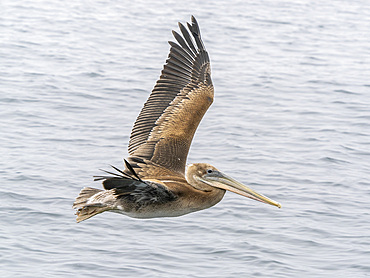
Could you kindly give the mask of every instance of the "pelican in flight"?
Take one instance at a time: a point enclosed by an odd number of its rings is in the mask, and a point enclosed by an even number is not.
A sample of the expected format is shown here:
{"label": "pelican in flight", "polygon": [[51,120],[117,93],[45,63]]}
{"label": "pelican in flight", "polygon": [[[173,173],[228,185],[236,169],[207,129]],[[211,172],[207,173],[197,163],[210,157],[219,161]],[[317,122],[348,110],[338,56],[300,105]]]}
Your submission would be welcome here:
{"label": "pelican in flight", "polygon": [[182,35],[173,30],[173,35],[177,42],[170,42],[170,52],[159,79],[139,115],[132,130],[128,147],[129,156],[125,162],[125,169],[121,170],[113,166],[117,173],[105,171],[112,176],[99,176],[94,180],[103,180],[104,190],[86,187],[81,190],[73,205],[79,222],[106,211],[118,212],[131,217],[138,218],[172,217],[179,216],[211,207],[220,202],[227,190],[255,200],[276,206],[280,208],[280,204],[262,195],[218,170],[212,165],[205,163],[194,163],[186,166],[187,155],[195,132],[203,116],[212,103],[214,96],[214,89],[212,84],[210,62],[208,54],[201,39],[200,30],[196,19],[192,16],[191,24],[187,23],[187,28],[179,22],[179,28]]}

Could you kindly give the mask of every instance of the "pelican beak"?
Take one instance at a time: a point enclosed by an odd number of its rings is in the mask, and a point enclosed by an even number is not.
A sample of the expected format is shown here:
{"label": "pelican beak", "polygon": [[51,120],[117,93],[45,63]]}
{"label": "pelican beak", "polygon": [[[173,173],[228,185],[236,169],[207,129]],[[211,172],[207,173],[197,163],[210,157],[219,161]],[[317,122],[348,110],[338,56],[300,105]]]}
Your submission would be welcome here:
{"label": "pelican beak", "polygon": [[268,204],[276,206],[281,209],[281,204],[272,200],[267,197],[263,195],[258,193],[252,189],[230,177],[218,171],[214,171],[212,174],[208,174],[200,179],[204,182],[212,186],[233,192],[252,199]]}

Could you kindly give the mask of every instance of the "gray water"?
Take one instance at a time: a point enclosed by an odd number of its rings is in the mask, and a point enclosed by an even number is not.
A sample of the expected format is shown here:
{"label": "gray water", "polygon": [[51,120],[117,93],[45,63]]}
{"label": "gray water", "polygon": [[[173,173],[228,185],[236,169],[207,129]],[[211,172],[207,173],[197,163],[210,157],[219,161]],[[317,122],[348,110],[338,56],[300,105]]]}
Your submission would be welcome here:
{"label": "gray water", "polygon": [[[208,1],[17,1],[3,0],[0,5],[0,103],[0,176],[0,277],[370,277],[370,1]],[[169,49],[167,41],[172,39],[171,30],[177,28],[177,22],[189,21],[191,13],[197,17],[212,64],[215,101],[199,126],[187,162],[207,162],[282,204],[280,209],[229,193],[216,207],[177,218],[138,220],[111,213],[104,213],[77,225],[71,205],[83,186],[101,187],[100,182],[93,182],[92,176],[100,173],[98,168],[109,169],[109,163],[123,168],[122,159],[127,157],[127,145],[132,125],[160,73]]]}

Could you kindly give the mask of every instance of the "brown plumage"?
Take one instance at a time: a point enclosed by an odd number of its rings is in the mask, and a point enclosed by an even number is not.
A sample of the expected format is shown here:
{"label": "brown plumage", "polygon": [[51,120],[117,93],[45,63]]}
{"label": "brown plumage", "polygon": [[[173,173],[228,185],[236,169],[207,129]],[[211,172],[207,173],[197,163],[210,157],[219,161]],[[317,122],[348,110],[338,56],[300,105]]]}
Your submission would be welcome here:
{"label": "brown plumage", "polygon": [[177,43],[169,42],[171,46],[169,55],[161,75],[137,119],[132,130],[128,147],[129,155],[125,171],[114,168],[119,174],[107,172],[113,176],[98,177],[97,180],[103,179],[104,190],[89,188],[83,188],[72,207],[77,209],[77,223],[105,211],[119,212],[135,218],[150,218],[155,217],[178,216],[213,206],[221,200],[226,190],[234,192],[253,199],[280,207],[280,205],[225,175],[209,164],[204,163],[190,164],[185,174],[186,160],[191,143],[196,130],[203,116],[213,102],[214,93],[211,77],[211,71],[209,57],[201,39],[199,27],[197,21],[192,16],[192,24],[187,24],[188,30],[179,22],[179,26],[182,36],[173,30]]}

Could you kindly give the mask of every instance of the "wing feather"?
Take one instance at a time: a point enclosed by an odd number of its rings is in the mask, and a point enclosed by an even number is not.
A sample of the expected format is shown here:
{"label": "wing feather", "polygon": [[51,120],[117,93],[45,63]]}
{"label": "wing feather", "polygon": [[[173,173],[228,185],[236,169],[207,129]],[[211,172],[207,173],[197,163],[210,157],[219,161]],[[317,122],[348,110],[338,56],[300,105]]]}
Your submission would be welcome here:
{"label": "wing feather", "polygon": [[130,156],[128,160],[135,169],[139,176],[154,175],[159,173],[166,174],[173,172],[184,175],[186,160],[193,136],[200,121],[212,102],[214,93],[211,78],[211,73],[209,57],[201,39],[199,27],[197,21],[192,16],[192,24],[187,23],[188,30],[179,22],[179,26],[182,36],[173,30],[173,35],[177,42],[170,42],[170,52],[159,79],[147,101],[141,111],[133,127],[128,148]]}
{"label": "wing feather", "polygon": [[[192,50],[189,47],[185,41],[176,31],[172,31],[173,34],[175,38],[178,42],[182,48],[188,52],[188,54],[194,58],[196,57]],[[194,48],[193,44],[192,47]]]}
{"label": "wing feather", "polygon": [[[195,47],[194,46],[193,39],[192,41],[191,37],[185,27],[180,23],[179,22],[179,27],[183,36],[185,39],[187,43],[194,53],[198,52],[197,51]],[[189,29],[190,31],[190,28]]]}

